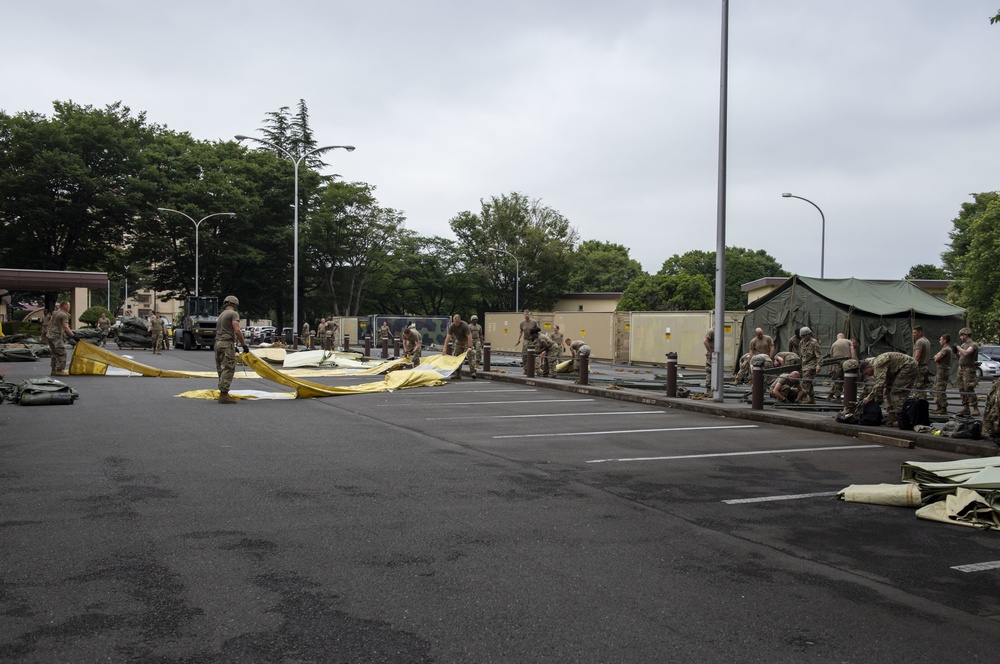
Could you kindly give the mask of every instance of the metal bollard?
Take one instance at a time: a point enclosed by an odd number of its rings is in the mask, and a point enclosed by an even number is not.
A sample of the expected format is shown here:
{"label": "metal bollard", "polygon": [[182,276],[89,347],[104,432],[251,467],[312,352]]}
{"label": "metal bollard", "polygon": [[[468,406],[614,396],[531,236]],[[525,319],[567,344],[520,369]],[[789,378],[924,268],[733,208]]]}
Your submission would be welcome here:
{"label": "metal bollard", "polygon": [[535,374],[535,353],[534,349],[529,349],[526,356],[526,363],[524,368],[525,372],[525,376],[528,378],[534,378]]}
{"label": "metal bollard", "polygon": [[383,337],[381,347],[381,359],[389,359],[388,342],[388,338]]}
{"label": "metal bollard", "polygon": [[764,394],[764,377],[762,367],[754,366],[752,369],[752,374],[751,383],[752,387],[751,406],[752,410],[763,410]]}
{"label": "metal bollard", "polygon": [[293,334],[292,341],[292,346],[293,350],[297,350],[298,346],[299,338],[297,334]]}
{"label": "metal bollard", "polygon": [[588,385],[589,379],[589,356],[578,356],[579,364],[579,376],[577,384],[582,385]]}
{"label": "metal bollard", "polygon": [[344,352],[349,352],[350,350],[350,338],[349,334],[345,334],[344,336],[343,349]]}
{"label": "metal bollard", "polygon": [[842,401],[844,405],[857,402],[857,381],[859,374],[855,371],[849,371],[844,373],[843,397]]}
{"label": "metal bollard", "polygon": [[483,345],[483,371],[488,372],[491,370],[491,344],[488,342]]}
{"label": "metal bollard", "polygon": [[368,336],[365,337],[364,354],[365,357],[370,357],[371,353],[371,338]]}
{"label": "metal bollard", "polygon": [[678,358],[677,353],[673,352],[666,353],[667,361],[667,373],[666,396],[669,398],[676,398],[677,394],[677,380]]}
{"label": "metal bollard", "polygon": [[395,337],[394,336],[393,341],[394,346],[393,350],[394,356],[393,354],[394,359],[400,357],[400,339]]}

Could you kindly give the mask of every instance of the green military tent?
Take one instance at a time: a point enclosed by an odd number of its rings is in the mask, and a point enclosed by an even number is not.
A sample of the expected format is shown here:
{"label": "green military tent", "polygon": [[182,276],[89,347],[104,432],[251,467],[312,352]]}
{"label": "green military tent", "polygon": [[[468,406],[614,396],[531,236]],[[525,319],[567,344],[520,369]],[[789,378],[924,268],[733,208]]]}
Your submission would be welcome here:
{"label": "green military tent", "polygon": [[774,290],[748,305],[748,312],[743,322],[740,354],[744,353],[757,326],[773,337],[777,350],[785,350],[790,338],[803,326],[810,327],[826,354],[839,332],[860,341],[862,358],[888,351],[912,353],[912,328],[921,325],[935,353],[939,347],[938,340],[942,334],[950,334],[953,342],[958,343],[958,332],[965,324],[965,310],[940,299],[906,281],[890,282],[867,281],[858,279],[823,279],[793,276]]}

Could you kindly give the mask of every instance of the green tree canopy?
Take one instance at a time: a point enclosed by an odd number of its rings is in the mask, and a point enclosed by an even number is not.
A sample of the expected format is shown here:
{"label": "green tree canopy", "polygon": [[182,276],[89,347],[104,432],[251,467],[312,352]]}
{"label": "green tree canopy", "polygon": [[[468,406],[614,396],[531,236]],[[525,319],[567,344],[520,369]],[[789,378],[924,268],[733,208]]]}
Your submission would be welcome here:
{"label": "green tree canopy", "polygon": [[565,286],[566,292],[574,293],[587,292],[623,292],[630,283],[644,274],[641,264],[629,256],[629,249],[623,245],[593,240],[586,240],[578,247],[573,256],[573,265]]}
{"label": "green tree canopy", "polygon": [[[739,247],[726,247],[726,265],[725,306],[726,310],[742,310],[746,308],[746,297],[740,288],[744,284],[766,277],[786,277],[791,275],[785,271],[779,262],[763,250],[752,250]],[[714,293],[715,286],[716,252],[693,250],[680,255],[674,255],[666,260],[658,274],[669,275],[698,274],[705,278]]]}
{"label": "green tree canopy", "polygon": [[930,264],[918,264],[911,267],[909,271],[903,278],[907,280],[935,279],[940,280],[947,279],[948,276],[944,269],[938,266]]}
{"label": "green tree canopy", "polygon": [[[520,303],[522,307],[548,309],[566,291],[564,279],[570,268],[577,233],[560,213],[534,199],[515,192],[482,200],[479,213],[463,211],[451,219],[450,224],[474,276],[480,300],[476,308],[482,310],[514,310],[517,276],[520,281]],[[516,264],[504,249],[517,258]]]}
{"label": "green tree canopy", "polygon": [[1000,302],[995,295],[1000,289],[1000,263],[996,260],[1000,252],[1000,194],[996,192],[973,194],[974,202],[963,203],[958,217],[953,220],[950,248],[942,253],[942,259],[954,280],[950,288],[950,294],[958,305],[968,308],[968,319],[979,341],[997,341],[1000,337]]}
{"label": "green tree canopy", "polygon": [[712,309],[714,302],[714,295],[711,287],[703,275],[686,273],[677,275],[644,275],[632,281],[624,291],[617,308],[620,311],[679,311]]}

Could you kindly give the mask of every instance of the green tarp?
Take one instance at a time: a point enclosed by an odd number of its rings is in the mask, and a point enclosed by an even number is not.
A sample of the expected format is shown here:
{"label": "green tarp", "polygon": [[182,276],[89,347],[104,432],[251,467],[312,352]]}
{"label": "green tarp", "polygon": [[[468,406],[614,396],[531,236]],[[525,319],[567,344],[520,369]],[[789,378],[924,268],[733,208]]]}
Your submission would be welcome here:
{"label": "green tarp", "polygon": [[743,322],[740,354],[744,353],[757,326],[771,336],[779,349],[784,351],[795,331],[804,326],[810,327],[826,353],[839,332],[860,340],[862,358],[889,351],[912,353],[912,330],[914,325],[921,325],[935,352],[939,347],[938,338],[947,332],[957,344],[958,330],[965,325],[965,310],[950,304],[905,281],[885,283],[855,279],[822,279],[794,276],[773,291],[749,305],[749,311]]}

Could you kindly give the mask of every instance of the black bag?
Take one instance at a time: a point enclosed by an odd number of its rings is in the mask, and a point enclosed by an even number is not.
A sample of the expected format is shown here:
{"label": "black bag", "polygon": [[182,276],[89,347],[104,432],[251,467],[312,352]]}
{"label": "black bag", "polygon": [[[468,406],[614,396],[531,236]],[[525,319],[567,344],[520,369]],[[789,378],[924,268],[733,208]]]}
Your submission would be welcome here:
{"label": "black bag", "polygon": [[977,440],[981,439],[981,430],[982,424],[980,421],[965,415],[957,415],[943,425],[940,435],[945,437],[969,439]]}
{"label": "black bag", "polygon": [[929,404],[925,399],[921,399],[910,397],[905,400],[897,415],[898,429],[912,431],[917,425],[930,426],[929,409]]}
{"label": "black bag", "polygon": [[883,422],[883,413],[881,407],[878,403],[873,401],[865,403],[859,417],[858,424],[869,426],[881,426]]}

